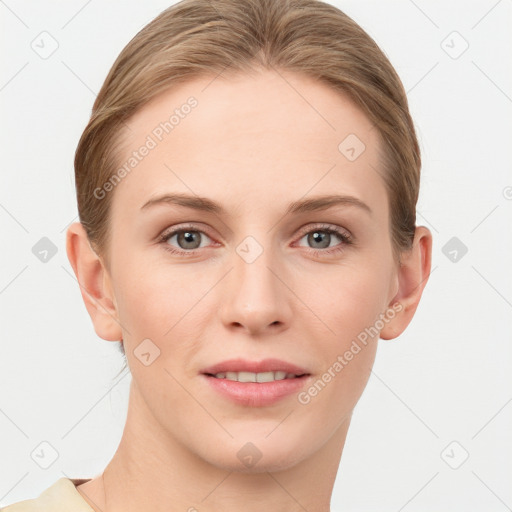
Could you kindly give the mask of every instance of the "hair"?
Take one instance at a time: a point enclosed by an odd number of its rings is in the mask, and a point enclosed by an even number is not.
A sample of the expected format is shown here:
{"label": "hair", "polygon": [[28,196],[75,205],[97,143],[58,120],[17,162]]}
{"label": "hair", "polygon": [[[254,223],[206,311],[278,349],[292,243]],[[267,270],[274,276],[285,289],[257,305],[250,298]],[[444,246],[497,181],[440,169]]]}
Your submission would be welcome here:
{"label": "hair", "polygon": [[110,231],[109,215],[113,192],[99,198],[95,192],[111,179],[121,164],[122,144],[126,121],[157,95],[172,87],[195,78],[221,74],[225,71],[247,73],[262,67],[295,72],[315,79],[349,97],[365,114],[377,129],[383,142],[382,173],[388,196],[390,215],[389,221],[393,254],[396,262],[400,262],[400,253],[411,249],[415,233],[416,205],[419,193],[421,160],[419,147],[404,88],[391,63],[375,42],[358,24],[336,7],[318,0],[182,0],[165,10],[137,33],[121,52],[109,72],[94,103],[90,119],[79,141],[74,160],[79,218],[95,251],[108,263],[108,247]]}

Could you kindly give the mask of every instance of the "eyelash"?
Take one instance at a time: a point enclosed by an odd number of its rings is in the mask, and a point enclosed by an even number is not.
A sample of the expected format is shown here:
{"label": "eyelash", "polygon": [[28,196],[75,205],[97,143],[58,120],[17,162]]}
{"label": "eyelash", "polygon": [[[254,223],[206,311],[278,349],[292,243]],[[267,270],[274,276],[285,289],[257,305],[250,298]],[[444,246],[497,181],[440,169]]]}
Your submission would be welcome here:
{"label": "eyelash", "polygon": [[[341,239],[342,243],[332,248],[324,249],[315,249],[309,248],[308,251],[315,256],[321,256],[337,254],[344,250],[345,246],[354,244],[352,237],[346,232],[332,226],[321,224],[302,232],[299,240],[305,236],[313,232],[325,232],[329,234],[335,234]],[[204,234],[210,238],[208,234],[193,225],[185,225],[163,232],[158,238],[158,243],[162,244],[164,249],[173,254],[183,255],[189,257],[196,255],[200,248],[186,251],[174,248],[168,244],[168,240],[173,236],[180,233],[190,231]]]}

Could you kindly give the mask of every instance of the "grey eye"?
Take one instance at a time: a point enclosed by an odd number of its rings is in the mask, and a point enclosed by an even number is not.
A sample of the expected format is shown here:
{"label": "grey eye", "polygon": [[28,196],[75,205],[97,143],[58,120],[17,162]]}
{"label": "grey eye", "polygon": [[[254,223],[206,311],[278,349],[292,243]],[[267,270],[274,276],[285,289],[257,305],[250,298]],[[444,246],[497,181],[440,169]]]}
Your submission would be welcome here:
{"label": "grey eye", "polygon": [[344,241],[342,236],[334,231],[325,228],[319,229],[317,228],[312,230],[301,238],[301,240],[306,239],[309,247],[313,249],[326,249],[335,245],[337,243],[331,244],[332,241],[336,242],[337,237],[340,243]]}
{"label": "grey eye", "polygon": [[179,249],[186,250],[194,250],[202,247],[201,243],[203,240],[203,238],[210,239],[205,234],[198,230],[192,230],[184,229],[176,231],[167,238],[167,242],[169,245],[171,240],[176,237],[176,242]]}

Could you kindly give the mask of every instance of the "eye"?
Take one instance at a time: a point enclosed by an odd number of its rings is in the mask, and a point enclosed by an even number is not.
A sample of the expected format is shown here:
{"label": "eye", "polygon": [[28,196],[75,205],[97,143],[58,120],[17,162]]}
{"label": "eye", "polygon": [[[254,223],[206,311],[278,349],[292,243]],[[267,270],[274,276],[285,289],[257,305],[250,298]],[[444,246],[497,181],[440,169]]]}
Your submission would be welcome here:
{"label": "eye", "polygon": [[[182,225],[166,230],[159,236],[158,241],[166,251],[176,254],[186,256],[193,256],[201,249],[208,246],[207,241],[212,239],[203,231],[192,225]],[[306,243],[311,245],[309,251],[318,256],[330,255],[344,250],[348,245],[352,245],[354,242],[349,232],[337,227],[329,225],[320,225],[308,230],[303,230],[303,234],[299,241],[306,239]],[[335,244],[337,238],[341,243]]]}
{"label": "eye", "polygon": [[211,240],[207,234],[193,226],[180,226],[182,227],[173,228],[164,232],[159,238],[158,241],[163,245],[164,249],[172,253],[183,255],[193,255],[199,249],[206,246],[201,243],[206,239],[204,238]]}
{"label": "eye", "polygon": [[[344,250],[347,245],[351,245],[353,241],[349,233],[336,227],[328,225],[319,225],[305,232],[305,233],[299,241],[305,239],[307,244],[310,244],[310,250],[316,255],[332,254]],[[341,243],[336,244],[336,239],[340,240]]]}

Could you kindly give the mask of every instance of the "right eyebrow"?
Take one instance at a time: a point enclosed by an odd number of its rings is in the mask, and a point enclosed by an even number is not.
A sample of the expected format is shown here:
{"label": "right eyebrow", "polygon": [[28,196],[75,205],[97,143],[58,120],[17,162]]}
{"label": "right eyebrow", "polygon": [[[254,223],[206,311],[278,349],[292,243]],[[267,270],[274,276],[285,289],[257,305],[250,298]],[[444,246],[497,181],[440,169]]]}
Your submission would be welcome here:
{"label": "right eyebrow", "polygon": [[220,215],[225,215],[225,211],[222,206],[209,198],[184,194],[172,193],[174,194],[165,194],[151,199],[144,204],[140,209],[143,210],[159,204],[174,204],[190,208],[201,211],[211,212]]}

